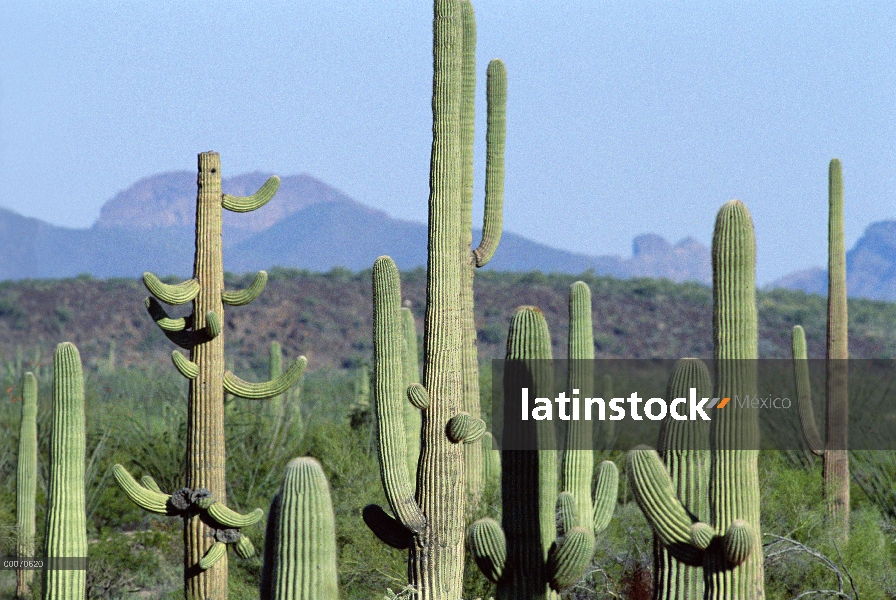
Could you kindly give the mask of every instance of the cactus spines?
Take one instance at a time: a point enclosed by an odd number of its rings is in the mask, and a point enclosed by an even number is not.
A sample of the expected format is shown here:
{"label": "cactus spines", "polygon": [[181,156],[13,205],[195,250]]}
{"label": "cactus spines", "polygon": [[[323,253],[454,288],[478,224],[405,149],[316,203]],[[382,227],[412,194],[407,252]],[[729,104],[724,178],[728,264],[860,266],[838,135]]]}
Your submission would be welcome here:
{"label": "cactus spines", "polygon": [[[23,385],[16,486],[16,508],[17,556],[23,558],[30,558],[35,556],[37,464],[37,427],[36,423],[37,403],[37,381],[33,373],[29,372],[24,375]],[[30,598],[34,571],[29,569],[16,571],[16,598]]]}
{"label": "cactus spines", "polygon": [[312,458],[303,457],[292,460],[287,466],[283,481],[268,517],[275,520],[272,527],[269,523],[261,592],[261,600],[338,600],[338,587],[335,519],[328,483],[320,464]]}
{"label": "cactus spines", "polygon": [[[87,558],[87,537],[85,495],[85,473],[86,441],[83,374],[79,352],[73,344],[67,342],[57,345],[54,355],[53,418],[50,447],[50,473],[45,547],[48,557]],[[68,600],[86,597],[86,570],[50,570],[45,571],[44,600]]]}
{"label": "cactus spines", "polygon": [[[482,240],[477,248],[472,249],[472,235],[474,115],[476,79],[476,26],[474,9],[469,0],[462,0],[461,4],[462,37],[460,123],[461,147],[461,177],[462,181],[460,241],[466,254],[461,271],[461,289],[463,341],[463,410],[476,419],[481,416],[477,346],[477,336],[473,310],[474,298],[473,285],[475,269],[486,265],[495,253],[502,233],[504,182],[504,154],[506,131],[506,69],[500,60],[491,60],[487,70],[487,114],[485,200]],[[483,489],[483,460],[480,443],[471,443],[464,450],[466,468],[469,511],[476,511]]]}
{"label": "cactus spines", "polygon": [[[300,357],[283,373],[267,382],[255,383],[244,381],[225,368],[223,325],[224,305],[240,306],[252,302],[263,290],[268,277],[264,271],[258,273],[247,289],[225,292],[222,251],[222,210],[245,212],[257,209],[271,199],[279,187],[279,177],[271,177],[256,194],[248,197],[236,197],[221,193],[220,155],[212,151],[198,155],[195,256],[193,278],[178,284],[165,284],[150,272],[143,275],[144,284],[154,297],[147,300],[146,306],[153,320],[173,342],[190,351],[189,359],[175,351],[172,359],[178,371],[189,380],[186,473],[187,487],[168,496],[150,485],[139,485],[120,464],[113,471],[119,484],[133,501],[147,510],[184,517],[184,593],[187,600],[226,599],[228,592],[226,544],[234,544],[238,553],[248,553],[250,542],[242,542],[238,528],[248,526],[261,518],[260,508],[242,516],[227,508],[225,479],[224,392],[250,399],[264,399],[280,396],[299,379],[306,365],[305,357]],[[157,300],[174,305],[192,302],[192,315],[172,320]]]}
{"label": "cactus spines", "polygon": [[[629,453],[629,477],[636,500],[655,533],[657,539],[678,561],[691,565],[702,565],[705,599],[756,600],[764,596],[759,510],[758,449],[758,421],[750,411],[728,410],[714,414],[710,432],[710,473],[708,487],[708,523],[701,523],[682,503],[680,493],[656,452],[643,446]],[[717,216],[712,247],[713,281],[713,331],[717,378],[714,396],[756,395],[757,322],[755,299],[755,240],[750,215],[743,203],[735,199],[723,205]],[[663,597],[678,597],[677,593],[697,593],[686,587],[683,592],[676,588]],[[665,438],[676,437],[678,433],[666,427]]]}

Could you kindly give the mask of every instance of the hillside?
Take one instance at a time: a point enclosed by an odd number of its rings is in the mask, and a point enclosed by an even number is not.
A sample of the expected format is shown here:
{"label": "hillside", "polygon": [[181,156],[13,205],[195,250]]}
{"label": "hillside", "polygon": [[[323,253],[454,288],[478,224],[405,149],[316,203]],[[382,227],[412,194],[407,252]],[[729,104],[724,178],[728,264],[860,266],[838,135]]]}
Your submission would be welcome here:
{"label": "hillside", "polygon": [[[145,288],[135,279],[99,280],[83,277],[67,280],[6,282],[0,286],[0,354],[8,360],[18,355],[29,361],[39,352],[42,364],[49,364],[53,347],[61,341],[73,341],[80,349],[85,363],[94,368],[108,363],[111,349],[116,365],[168,364],[173,347],[144,312]],[[356,274],[340,269],[324,274],[276,269],[261,297],[248,306],[227,309],[225,327],[226,345],[238,371],[263,371],[270,341],[281,341],[287,356],[307,355],[311,370],[329,367],[353,367],[372,359],[371,285],[369,271]],[[649,279],[620,280],[591,274],[581,277],[592,286],[597,356],[625,358],[711,356],[711,290],[704,286]],[[482,360],[502,357],[507,328],[514,309],[523,303],[542,307],[551,327],[555,357],[565,356],[568,287],[575,276],[484,272],[476,278],[476,319]],[[759,293],[760,353],[762,358],[789,357],[791,326],[801,323],[807,331],[810,357],[823,357],[826,301],[823,297],[785,290]],[[851,299],[851,354],[856,357],[891,357],[896,355],[896,304]],[[404,303],[413,309],[422,335],[425,277],[422,269],[403,274]],[[248,285],[250,276],[229,277],[227,284],[233,287]],[[171,308],[172,317],[186,314],[187,307]]]}
{"label": "hillside", "polygon": [[[139,277],[145,270],[184,277],[191,275],[195,216],[195,172],[169,172],[141,179],[106,202],[94,226],[84,229],[60,227],[0,209],[0,280],[72,277],[85,273],[98,278]],[[276,266],[322,272],[341,266],[355,271],[370,268],[379,255],[390,254],[403,270],[425,266],[427,227],[424,223],[400,220],[351,198],[337,189],[308,175],[283,176],[275,199],[257,211],[244,215],[224,214],[225,268],[233,272],[247,272]],[[674,245],[654,234],[634,237],[632,256],[591,256],[554,248],[505,231],[498,251],[488,270],[578,273],[592,268],[596,273],[618,277],[650,276],[709,283],[709,249],[689,238]],[[223,188],[228,194],[251,195],[270,174],[252,173],[224,179]]]}

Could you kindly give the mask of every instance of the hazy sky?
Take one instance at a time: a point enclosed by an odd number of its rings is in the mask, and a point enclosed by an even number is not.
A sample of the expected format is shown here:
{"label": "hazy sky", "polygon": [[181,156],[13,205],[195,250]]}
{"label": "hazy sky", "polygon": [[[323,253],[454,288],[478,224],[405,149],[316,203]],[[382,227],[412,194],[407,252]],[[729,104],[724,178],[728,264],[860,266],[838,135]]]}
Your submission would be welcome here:
{"label": "hazy sky", "polygon": [[[847,247],[851,247],[869,223],[896,216],[896,5],[889,3],[734,2],[561,2],[556,4],[481,0],[475,3],[478,27],[477,193],[480,216],[484,166],[485,67],[490,58],[503,57],[508,69],[505,229],[558,247],[588,253],[629,255],[633,235],[652,231],[674,241],[690,235],[709,245],[717,207],[736,196],[750,207],[758,236],[758,277],[762,284],[793,270],[826,263],[827,164],[836,155],[844,163]],[[427,2],[162,2],[25,2],[6,5],[0,30],[0,206],[56,224],[90,227],[104,202],[142,177],[173,170],[195,170],[199,151],[220,151],[224,177],[257,170],[287,175],[306,172],[393,216],[425,222],[431,135],[432,5]]]}

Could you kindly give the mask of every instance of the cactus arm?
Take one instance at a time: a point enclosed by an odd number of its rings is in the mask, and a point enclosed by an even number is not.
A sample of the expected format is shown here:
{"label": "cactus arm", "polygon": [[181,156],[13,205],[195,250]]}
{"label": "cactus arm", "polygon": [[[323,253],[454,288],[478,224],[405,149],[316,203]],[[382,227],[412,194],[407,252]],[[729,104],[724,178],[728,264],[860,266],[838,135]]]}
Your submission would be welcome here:
{"label": "cactus arm", "polygon": [[401,391],[403,387],[402,328],[400,317],[400,281],[396,264],[388,257],[379,257],[374,265],[372,275],[373,284],[375,407],[381,476],[386,496],[393,512],[401,523],[412,532],[417,533],[423,530],[426,520],[414,497],[414,487],[411,483],[407,467],[407,453]]}
{"label": "cactus arm", "polygon": [[188,379],[195,379],[199,373],[199,367],[194,363],[182,355],[179,351],[176,350],[172,352],[172,361],[179,372]]}
{"label": "cactus arm", "polygon": [[487,141],[485,210],[482,239],[478,248],[473,251],[477,267],[483,267],[491,260],[498,246],[502,232],[503,220],[504,178],[504,156],[506,132],[506,97],[507,93],[506,68],[502,61],[495,59],[490,62],[487,71]]}
{"label": "cactus arm", "polygon": [[234,544],[234,550],[240,558],[247,559],[251,558],[256,555],[256,550],[250,539],[242,533],[238,540]]}
{"label": "cactus arm", "polygon": [[262,270],[257,273],[252,283],[248,288],[242,290],[226,291],[222,292],[222,303],[232,306],[241,306],[249,304],[259,296],[265,288],[267,282],[268,276],[266,271]]}
{"label": "cactus arm", "polygon": [[724,553],[727,561],[733,565],[739,565],[746,561],[750,554],[753,544],[753,535],[751,527],[746,521],[740,520],[736,520],[731,525],[723,538]]}
{"label": "cactus arm", "polygon": [[188,349],[211,340],[220,335],[221,325],[217,315],[212,311],[206,312],[206,326],[199,330],[187,331],[185,329],[193,326],[193,316],[175,319],[170,318],[155,298],[149,297],[145,303],[148,312],[153,320],[160,328],[169,340],[183,348]]}
{"label": "cactus arm", "polygon": [[558,592],[570,587],[583,576],[589,565],[594,552],[594,537],[588,529],[581,527],[575,527],[557,541],[549,548],[547,564],[548,583],[553,590]]}
{"label": "cactus arm", "polygon": [[613,461],[604,461],[598,468],[597,481],[595,489],[592,516],[592,527],[595,534],[600,533],[608,526],[616,507],[618,490],[618,469]]}
{"label": "cactus arm", "polygon": [[454,443],[458,443],[462,442],[466,444],[473,443],[479,440],[485,432],[486,426],[485,422],[481,419],[472,418],[468,413],[462,412],[449,420],[446,432],[448,439]]}
{"label": "cactus arm", "polygon": [[171,496],[150,488],[140,485],[121,464],[117,464],[113,466],[113,475],[117,483],[129,498],[133,502],[145,510],[155,513],[171,516],[177,513],[172,510],[170,503]]}
{"label": "cactus arm", "polygon": [[376,536],[379,539],[391,547],[404,550],[409,548],[411,543],[411,532],[406,528],[397,520],[387,513],[378,505],[372,504],[365,506],[362,512],[362,517],[365,523],[368,527]]}
{"label": "cactus arm", "polygon": [[250,526],[258,522],[263,515],[262,509],[257,508],[244,516],[232,510],[222,503],[213,501],[207,498],[198,502],[199,506],[205,510],[209,516],[222,525],[229,528],[242,528]]}
{"label": "cactus arm", "polygon": [[[644,446],[639,446],[629,452],[627,469],[633,494],[642,512],[661,543],[680,560],[689,564],[700,564],[702,560],[702,549],[692,539],[693,520],[677,497],[670,477],[656,451]],[[700,533],[706,529],[701,527],[696,530]]]}
{"label": "cactus arm", "polygon": [[254,383],[243,380],[229,371],[225,371],[223,382],[225,391],[239,397],[249,399],[265,399],[274,397],[284,393],[299,380],[307,364],[307,359],[301,355],[281,376],[271,381]]}
{"label": "cactus arm", "polygon": [[160,488],[157,483],[150,475],[145,475],[141,477],[140,482],[142,486],[150,490],[160,493],[164,493]]}
{"label": "cactus arm", "polygon": [[280,180],[279,176],[271,176],[256,193],[250,196],[244,197],[233,196],[228,194],[223,194],[222,199],[222,207],[232,212],[250,212],[262,207],[273,198],[279,188]]}
{"label": "cactus arm", "polygon": [[486,518],[477,521],[471,526],[469,534],[469,545],[474,559],[484,576],[493,583],[498,583],[503,574],[507,555],[506,538],[501,526],[494,519]]}
{"label": "cactus arm", "polygon": [[407,397],[411,405],[420,410],[426,409],[429,405],[430,400],[427,390],[419,383],[413,383],[407,387]]}
{"label": "cactus arm", "polygon": [[215,542],[208,550],[201,560],[199,561],[198,566],[199,570],[204,571],[209,569],[221,559],[226,553],[226,544],[221,542]]}
{"label": "cactus arm", "polygon": [[192,316],[173,319],[169,317],[167,313],[155,297],[148,297],[145,302],[145,306],[153,321],[165,332],[178,332],[188,328],[192,327]]}
{"label": "cactus arm", "polygon": [[567,491],[563,491],[557,496],[556,507],[556,518],[558,537],[562,537],[574,528],[581,525],[580,518],[577,508],[574,493]]}
{"label": "cactus arm", "polygon": [[153,296],[170,305],[180,305],[192,301],[199,294],[200,288],[199,282],[195,279],[187,280],[177,284],[165,284],[156,276],[150,272],[145,272],[143,275],[144,284]]}
{"label": "cactus arm", "polygon": [[800,421],[804,437],[812,453],[818,456],[824,455],[824,445],[820,437],[815,420],[811,396],[811,390],[804,328],[796,324],[792,331],[792,356],[795,385],[799,410]]}

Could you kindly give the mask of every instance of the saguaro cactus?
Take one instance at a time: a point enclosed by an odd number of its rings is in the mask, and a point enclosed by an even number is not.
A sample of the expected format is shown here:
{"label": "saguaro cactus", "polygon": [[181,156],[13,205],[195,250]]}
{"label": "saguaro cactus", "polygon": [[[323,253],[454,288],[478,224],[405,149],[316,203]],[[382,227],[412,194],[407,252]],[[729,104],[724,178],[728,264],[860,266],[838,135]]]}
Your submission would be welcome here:
{"label": "saguaro cactus", "polygon": [[[461,289],[471,241],[464,233],[463,202],[464,195],[462,119],[464,29],[461,0],[434,0],[433,83],[433,135],[430,177],[427,300],[424,328],[424,360],[423,385],[410,385],[407,398],[422,411],[421,447],[416,472],[416,492],[408,477],[405,429],[402,417],[404,393],[401,368],[400,285],[395,264],[387,257],[380,257],[374,266],[374,324],[375,396],[381,469],[386,494],[397,521],[373,505],[364,510],[365,521],[384,542],[409,548],[409,581],[421,599],[460,597],[464,559],[464,522],[466,506],[466,483],[463,444],[476,444],[486,427],[478,415],[478,395],[474,414],[464,411],[465,383],[479,379],[463,376],[464,308]],[[497,243],[494,219],[484,235],[485,247]]]}
{"label": "saguaro cactus", "polygon": [[[37,381],[33,373],[29,372],[24,375],[22,394],[23,398],[20,428],[16,488],[16,510],[17,556],[24,558],[34,557],[35,549],[36,519],[37,453],[37,427],[36,423],[37,403]],[[17,584],[16,593],[18,599],[31,598],[31,587],[34,571],[30,569],[19,569],[16,574]]]}
{"label": "saguaro cactus", "polygon": [[335,519],[328,483],[320,464],[312,457],[294,458],[287,466],[282,484],[272,503],[269,519],[261,586],[261,600],[338,600],[338,585]]}
{"label": "saguaro cactus", "polygon": [[[477,248],[472,248],[474,110],[476,81],[476,27],[474,10],[469,0],[462,0],[461,7],[463,28],[462,41],[462,93],[460,113],[462,165],[462,202],[461,243],[467,254],[463,262],[461,274],[461,293],[463,328],[463,410],[475,418],[480,418],[480,400],[477,337],[473,308],[474,300],[473,285],[475,269],[485,266],[495,254],[502,232],[504,187],[504,153],[506,133],[506,68],[502,61],[494,58],[487,67],[487,114],[485,200],[482,240]],[[483,488],[483,454],[479,441],[464,445],[469,505],[470,510],[476,510]]]}
{"label": "saguaro cactus", "polygon": [[[709,521],[708,484],[710,461],[708,448],[709,436],[707,424],[702,421],[680,421],[668,416],[661,424],[657,448],[669,474],[677,496],[685,508],[700,521]],[[665,546],[656,534],[654,540],[654,589],[656,599],[702,600],[704,591],[701,554],[688,547]],[[711,391],[711,379],[706,365],[698,359],[686,358],[678,361],[673,369],[667,388],[667,399],[688,398],[690,388],[695,388],[698,397],[707,397]]]}
{"label": "saguaro cactus", "polygon": [[[615,465],[608,461],[601,465],[593,505],[591,499],[591,466],[585,467],[581,456],[574,455],[566,460],[564,468],[570,489],[558,495],[558,458],[553,439],[552,422],[541,422],[532,425],[527,435],[534,436],[540,449],[536,451],[502,450],[502,525],[489,518],[477,520],[470,529],[470,547],[477,564],[488,579],[498,585],[497,599],[559,598],[558,592],[570,586],[583,575],[594,552],[595,534],[607,526],[616,503],[618,474]],[[535,307],[524,306],[517,309],[508,334],[505,380],[514,382],[513,389],[523,380],[537,396],[544,396],[550,391],[552,374],[550,336],[543,313]],[[573,289],[571,305],[575,307],[577,316],[584,318],[585,290]],[[583,336],[577,335],[571,347],[578,348]],[[582,334],[581,322],[572,328]],[[588,320],[590,324],[590,298],[588,298]]]}
{"label": "saguaro cactus", "polygon": [[[222,193],[219,154],[212,152],[199,154],[194,275],[192,279],[173,285],[163,283],[151,273],[144,273],[144,283],[155,298],[147,298],[147,308],[154,321],[175,344],[190,350],[189,360],[176,350],[171,356],[178,371],[189,380],[186,474],[187,487],[168,495],[137,483],[120,464],[113,469],[117,482],[134,502],[146,509],[163,514],[178,515],[184,517],[185,559],[185,596],[188,600],[227,599],[227,558],[224,544],[234,544],[238,553],[247,555],[250,544],[235,530],[260,520],[262,512],[259,508],[245,517],[226,508],[224,412],[224,391],[246,399],[265,399],[280,396],[298,381],[306,365],[305,357],[301,357],[276,379],[261,383],[250,383],[225,370],[223,323],[223,305],[240,306],[250,303],[262,292],[268,275],[262,270],[246,290],[224,291],[222,248],[222,208],[240,213],[258,209],[271,199],[279,186],[279,178],[271,177],[254,196],[237,197]],[[174,305],[193,303],[192,315],[173,320],[155,299]]]}
{"label": "saguaro cactus", "polygon": [[[50,450],[50,474],[46,534],[47,557],[72,558],[87,558],[87,535],[85,497],[85,473],[86,441],[83,374],[79,352],[73,344],[67,342],[57,345],[54,356],[53,414]],[[70,600],[84,598],[86,594],[86,569],[51,569],[46,571],[43,591],[45,600]]]}
{"label": "saguaro cactus", "polygon": [[[764,596],[763,563],[759,514],[758,441],[758,422],[755,413],[731,408],[713,412],[710,440],[709,522],[697,521],[683,504],[670,477],[657,453],[646,447],[638,447],[629,454],[628,473],[636,500],[659,540],[670,551],[693,555],[693,563],[702,563],[706,599],[755,600]],[[712,247],[714,304],[713,325],[717,380],[715,396],[756,395],[757,321],[755,299],[755,240],[750,215],[743,203],[734,199],[722,206],[716,221]]]}
{"label": "saguaro cactus", "polygon": [[848,386],[848,316],[844,230],[842,165],[836,157],[829,162],[829,210],[828,313],[826,349],[826,394],[827,400],[826,443],[822,442],[814,419],[808,375],[805,333],[802,327],[796,325],[792,332],[792,346],[795,374],[803,433],[811,452],[823,458],[824,498],[827,518],[841,541],[848,538],[850,505],[850,474],[848,451],[848,417],[849,409]]}

